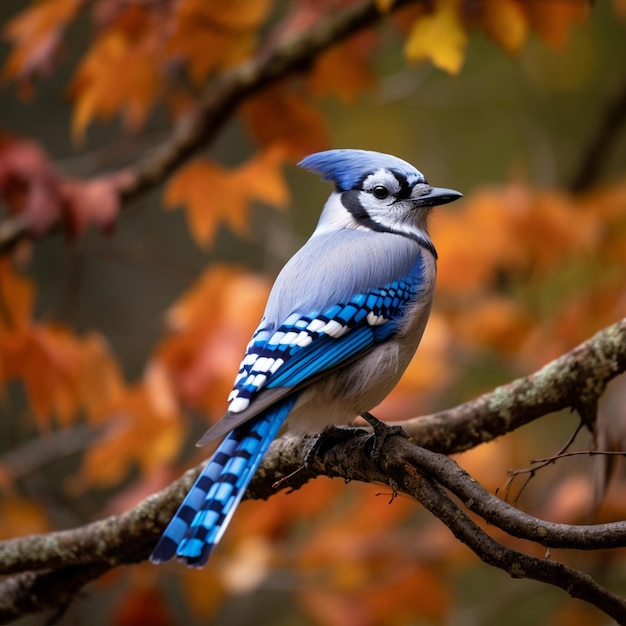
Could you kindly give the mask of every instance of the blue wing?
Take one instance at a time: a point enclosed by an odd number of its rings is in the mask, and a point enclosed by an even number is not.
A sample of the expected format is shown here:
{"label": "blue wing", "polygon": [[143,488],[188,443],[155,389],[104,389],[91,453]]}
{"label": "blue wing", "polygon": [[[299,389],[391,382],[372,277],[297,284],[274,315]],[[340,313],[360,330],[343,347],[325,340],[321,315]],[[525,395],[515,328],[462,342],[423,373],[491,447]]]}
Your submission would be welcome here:
{"label": "blue wing", "polygon": [[402,278],[353,296],[322,311],[312,311],[306,314],[293,313],[278,327],[269,329],[262,323],[249,343],[231,394],[229,412],[203,436],[197,445],[203,445],[219,437],[255,415],[277,400],[311,382],[320,376],[360,356],[391,337],[399,329],[406,308],[418,298],[423,284],[423,260],[420,255],[408,274]]}

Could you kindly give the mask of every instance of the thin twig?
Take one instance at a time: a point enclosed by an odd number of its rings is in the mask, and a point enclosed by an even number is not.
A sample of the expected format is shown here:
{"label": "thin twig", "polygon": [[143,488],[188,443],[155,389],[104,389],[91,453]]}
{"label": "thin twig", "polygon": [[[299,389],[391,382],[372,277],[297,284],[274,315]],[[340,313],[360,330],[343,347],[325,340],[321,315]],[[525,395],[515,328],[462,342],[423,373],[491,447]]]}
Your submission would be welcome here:
{"label": "thin twig", "polygon": [[531,467],[513,470],[508,471],[509,477],[504,487],[504,499],[508,501],[509,491],[512,484],[517,477],[524,474],[529,474],[511,503],[516,505],[523,492],[537,472],[545,467],[554,463],[574,442],[584,425],[582,419],[578,424],[575,430],[568,440],[555,455],[544,460],[536,466],[537,461],[531,461]]}

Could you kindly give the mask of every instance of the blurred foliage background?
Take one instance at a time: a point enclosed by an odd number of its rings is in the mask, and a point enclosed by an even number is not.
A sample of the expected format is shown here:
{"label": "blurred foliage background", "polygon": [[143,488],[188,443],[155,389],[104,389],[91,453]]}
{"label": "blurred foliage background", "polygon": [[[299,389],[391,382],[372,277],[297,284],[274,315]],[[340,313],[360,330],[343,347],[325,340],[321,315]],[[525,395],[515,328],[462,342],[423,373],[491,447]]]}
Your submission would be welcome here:
{"label": "blurred foliage background", "polygon": [[[125,206],[109,235],[91,228],[73,240],[54,234],[20,244],[1,261],[0,284],[5,315],[1,327],[3,395],[0,411],[0,533],[2,537],[74,526],[126,508],[164,485],[208,453],[192,446],[209,421],[220,416],[244,346],[259,317],[273,276],[311,233],[330,188],[293,165],[298,154],[330,147],[366,148],[395,154],[415,164],[433,184],[462,190],[464,201],[436,211],[431,230],[441,258],[435,310],[418,356],[396,392],[374,413],[395,420],[447,408],[538,367],[625,314],[624,267],[626,244],[626,131],[617,122],[605,138],[599,170],[580,193],[573,193],[593,141],[626,85],[624,62],[625,2],[534,1],[535,22],[514,38],[488,31],[489,17],[506,6],[524,16],[523,1],[452,2],[469,37],[456,71],[444,71],[428,60],[407,62],[407,33],[424,15],[406,10],[400,30],[389,19],[352,41],[352,58],[345,47],[306,86],[291,80],[285,90],[302,98],[286,116],[270,122],[273,100],[245,105],[200,156],[204,169],[184,170]],[[348,626],[452,624],[598,624],[603,619],[591,609],[537,583],[512,579],[483,565],[415,503],[401,497],[390,505],[386,488],[319,479],[298,493],[243,504],[208,568],[201,571],[147,564],[106,575],[68,609],[63,624],[271,624]],[[96,111],[79,129],[78,111],[85,106],[87,87],[79,79],[86,53],[94,47],[108,18],[96,12],[155,11],[159,3],[94,2],[78,11],[63,36],[57,59],[44,76],[25,76],[10,65],[16,46],[11,25],[34,8],[18,0],[5,0],[0,6],[4,37],[1,47],[0,127],[12,146],[27,138],[37,142],[62,173],[82,181],[129,164],[161,145],[198,92],[221,68],[182,80],[180,58],[167,68],[188,90],[148,105],[143,119],[129,122],[122,105],[106,119]],[[594,499],[605,487],[606,466],[595,460],[566,459],[538,473],[517,504],[545,519],[574,523],[592,520]],[[459,456],[459,462],[490,490],[505,489],[509,470],[556,452],[577,426],[575,415],[553,415],[503,439]],[[259,32],[260,40],[298,8],[318,20],[349,2],[289,3],[234,3],[246,15],[268,12]],[[609,554],[559,554],[554,557],[589,571],[601,582],[626,593],[626,573],[621,551]],[[615,381],[602,408],[605,446],[624,449],[624,382]],[[595,520],[624,519],[624,484],[616,471]],[[262,178],[265,186],[240,206],[220,183],[228,171],[240,187]],[[193,194],[225,213],[211,226],[192,214]],[[280,130],[263,139],[255,115]],[[430,5],[435,14],[447,2]]]}

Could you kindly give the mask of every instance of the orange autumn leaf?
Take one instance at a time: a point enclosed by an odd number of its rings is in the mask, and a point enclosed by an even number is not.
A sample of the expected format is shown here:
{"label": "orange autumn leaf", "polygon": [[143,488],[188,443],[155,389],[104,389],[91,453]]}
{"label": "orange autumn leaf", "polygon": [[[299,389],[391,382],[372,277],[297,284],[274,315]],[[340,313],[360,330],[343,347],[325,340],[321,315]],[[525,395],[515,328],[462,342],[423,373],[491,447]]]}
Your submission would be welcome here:
{"label": "orange autumn leaf", "polygon": [[621,275],[623,268],[626,264],[626,247],[623,242],[626,232],[626,183],[621,182],[595,190],[578,199],[577,204],[577,211],[584,215],[589,216],[595,219],[595,232],[601,231],[601,244],[596,246],[596,258],[606,263],[608,267],[613,267]]}
{"label": "orange autumn leaf", "polygon": [[511,185],[498,189],[487,189],[478,191],[465,201],[459,212],[448,214],[444,220],[436,220],[433,225],[433,237],[440,255],[438,282],[439,286],[456,294],[484,290],[492,285],[502,268],[513,272],[544,271],[553,270],[570,258],[592,250],[601,232],[601,222],[593,212],[579,210],[572,197],[562,193],[534,190],[522,185]]}
{"label": "orange autumn leaf", "polygon": [[451,74],[457,74],[460,70],[464,60],[468,37],[465,27],[461,19],[461,8],[458,0],[438,0],[435,4],[435,8],[433,12],[420,17],[416,20],[410,32],[405,45],[405,55],[410,61],[417,62],[428,58],[434,65]]}
{"label": "orange autumn leaf", "polygon": [[593,213],[577,211],[576,203],[569,194],[551,191],[533,191],[527,188],[511,186],[502,198],[512,222],[512,233],[524,248],[524,254],[543,269],[547,269],[561,263],[568,257],[579,256],[592,249],[601,231],[602,224]]}
{"label": "orange autumn leaf", "polygon": [[205,272],[196,283],[169,311],[167,319],[172,332],[162,342],[155,357],[166,369],[178,396],[185,402],[221,416],[226,407],[226,399],[230,391],[247,343],[261,317],[270,287],[269,282],[261,277],[255,276],[238,269],[226,267],[213,267]]}
{"label": "orange autumn leaf", "polygon": [[518,53],[526,41],[529,29],[528,17],[523,3],[518,0],[483,0],[480,18],[480,22],[485,32],[500,46],[509,53]]}
{"label": "orange autumn leaf", "polygon": [[125,387],[121,371],[118,364],[110,353],[108,346],[102,336],[92,333],[83,338],[79,357],[78,375],[78,386],[81,403],[88,419],[93,422],[100,422],[109,417],[113,409],[119,405]]}
{"label": "orange autumn leaf", "polygon": [[[223,602],[227,599],[225,586],[223,581],[224,575],[213,566],[200,569],[194,568],[179,568],[177,574],[180,578],[181,588],[185,599],[194,615],[203,623],[207,624],[216,623],[215,618]],[[217,559],[219,555],[215,554],[212,558]]]}
{"label": "orange autumn leaf", "polygon": [[249,55],[253,48],[256,30],[267,15],[271,4],[270,0],[238,0],[224,3],[201,0],[183,0],[175,4],[172,33],[167,42],[167,51],[174,57],[183,59],[192,80],[197,84],[202,84],[210,70],[226,67],[242,60]]}
{"label": "orange autumn leaf", "polygon": [[588,17],[590,1],[586,0],[562,0],[550,2],[543,0],[530,0],[527,4],[527,8],[533,29],[553,48],[559,50],[564,47],[572,27],[583,22]]}
{"label": "orange autumn leaf", "polygon": [[75,73],[70,89],[70,94],[75,103],[72,122],[72,134],[77,139],[83,139],[86,127],[96,117],[106,119],[121,112],[127,129],[134,130],[142,125],[155,101],[164,88],[164,80],[158,62],[162,48],[161,32],[158,21],[139,5],[132,5],[101,33],[85,54]]}
{"label": "orange autumn leaf", "polygon": [[21,78],[37,73],[48,73],[54,61],[57,48],[62,40],[65,28],[74,17],[83,3],[82,0],[47,0],[28,7],[6,23],[2,31],[3,37],[12,42],[13,48],[6,61],[3,70],[3,77],[8,78]]}
{"label": "orange autumn leaf", "polygon": [[384,624],[388,615],[393,611],[395,624],[409,626],[415,623],[415,615],[418,611],[421,617],[431,620],[435,623],[445,623],[450,613],[451,599],[451,593],[438,571],[425,567],[416,567],[411,563],[395,571],[379,589],[361,594],[361,600],[367,609],[367,613],[372,617],[372,624]]}
{"label": "orange autumn leaf", "polygon": [[491,295],[482,298],[459,314],[454,321],[454,328],[458,338],[479,349],[496,349],[504,353],[515,355],[519,353],[528,333],[532,329],[534,321],[515,300],[495,295]]}
{"label": "orange autumn leaf", "polygon": [[49,325],[41,326],[32,324],[18,332],[0,335],[0,355],[1,371],[4,381],[13,380],[20,380],[24,386],[31,410],[41,429],[47,428],[51,416],[55,415],[64,426],[75,420],[83,404],[90,401],[81,385],[81,366],[84,366],[84,342],[70,331],[60,326]]}
{"label": "orange autumn leaf", "polygon": [[420,343],[418,351],[406,370],[396,388],[400,392],[435,391],[447,385],[454,370],[449,361],[449,351],[454,341],[452,331],[448,322],[442,315],[435,311],[430,316],[424,335]]}
{"label": "orange autumn leaf", "polygon": [[27,326],[30,322],[34,303],[35,289],[33,282],[25,276],[20,274],[13,269],[10,259],[3,256],[0,260],[0,337],[8,335]]}
{"label": "orange autumn leaf", "polygon": [[265,537],[269,543],[273,538],[282,538],[291,526],[302,523],[315,525],[322,521],[342,491],[343,486],[336,481],[320,480],[307,484],[306,489],[288,493],[284,491],[276,493],[268,501],[246,501],[238,509],[237,513],[229,527],[228,533],[225,539],[227,544],[236,546],[248,538],[253,537],[260,542]]}
{"label": "orange autumn leaf", "polygon": [[289,200],[288,190],[281,173],[281,153],[276,150],[268,150],[235,169],[230,170],[208,161],[199,159],[187,165],[171,178],[165,190],[164,199],[166,207],[170,209],[183,204],[191,234],[199,245],[206,246],[214,240],[219,226],[223,223],[229,226],[240,236],[248,236],[250,204],[255,201],[263,202],[276,208],[284,208]]}
{"label": "orange autumn leaf", "polygon": [[623,289],[623,273],[605,285],[592,285],[587,288],[580,288],[568,298],[561,298],[550,314],[549,319],[533,327],[524,346],[523,354],[531,364],[537,366],[549,361],[570,350],[579,343],[602,328],[626,316],[626,295]]}
{"label": "orange autumn leaf", "polygon": [[171,389],[162,389],[157,392],[150,388],[151,384],[166,385],[170,384],[166,376],[161,376],[157,382],[145,380],[131,388],[126,389],[111,411],[106,434],[89,448],[84,456],[80,473],[69,482],[69,487],[76,493],[81,493],[87,488],[109,488],[120,483],[126,479],[133,468],[138,467],[142,475],[151,475],[173,461],[179,451],[185,435],[184,423],[179,417],[176,402],[163,402],[164,393],[173,398]]}
{"label": "orange autumn leaf", "polygon": [[120,374],[103,340],[95,334],[80,338],[61,325],[49,324],[38,324],[32,320],[32,310],[34,303],[34,289],[31,281],[12,270],[9,259],[0,259],[0,385],[14,379],[22,382],[33,414],[41,428],[46,428],[54,414],[64,426],[76,419],[81,409],[86,409],[88,416],[100,416],[108,410],[122,386]]}
{"label": "orange autumn leaf", "polygon": [[3,494],[0,504],[0,539],[9,539],[14,537],[47,532],[50,530],[51,525],[43,509],[39,504],[21,497],[7,494]]}
{"label": "orange autumn leaf", "polygon": [[267,147],[280,146],[291,160],[297,161],[309,154],[326,149],[330,144],[327,127],[321,115],[305,99],[299,92],[280,84],[264,90],[262,93],[247,100],[240,109],[249,133],[261,146]]}
{"label": "orange autumn leaf", "polygon": [[347,104],[351,104],[361,92],[372,89],[376,83],[376,79],[371,63],[372,49],[375,43],[374,35],[370,32],[366,32],[356,37],[354,37],[344,44],[333,47],[318,58],[309,80],[309,83],[314,94],[321,95],[336,93]]}
{"label": "orange autumn leaf", "polygon": [[148,626],[175,626],[177,622],[165,599],[161,590],[154,585],[145,583],[133,586],[130,591],[124,595],[114,609],[110,624],[114,626],[134,626],[141,624]]}

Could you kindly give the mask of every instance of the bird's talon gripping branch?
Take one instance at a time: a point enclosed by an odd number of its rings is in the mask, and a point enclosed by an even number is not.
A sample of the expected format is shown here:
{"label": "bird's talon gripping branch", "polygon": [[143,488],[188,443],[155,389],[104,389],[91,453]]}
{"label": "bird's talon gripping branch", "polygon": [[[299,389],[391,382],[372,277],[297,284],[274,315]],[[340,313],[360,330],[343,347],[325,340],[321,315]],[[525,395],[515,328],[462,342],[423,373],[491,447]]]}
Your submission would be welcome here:
{"label": "bird's talon gripping branch", "polygon": [[323,459],[324,455],[332,448],[349,440],[357,436],[363,435],[368,432],[360,428],[350,427],[338,427],[334,425],[329,425],[321,432],[315,436],[313,442],[306,455],[305,460],[305,467],[313,467],[315,459]]}
{"label": "bird's talon gripping branch", "polygon": [[381,466],[383,449],[386,443],[387,439],[393,436],[399,436],[408,439],[408,436],[402,427],[397,425],[393,426],[385,423],[368,412],[366,412],[361,415],[368,423],[372,428],[374,432],[370,436],[366,442],[366,448],[371,459],[378,468],[382,470]]}

